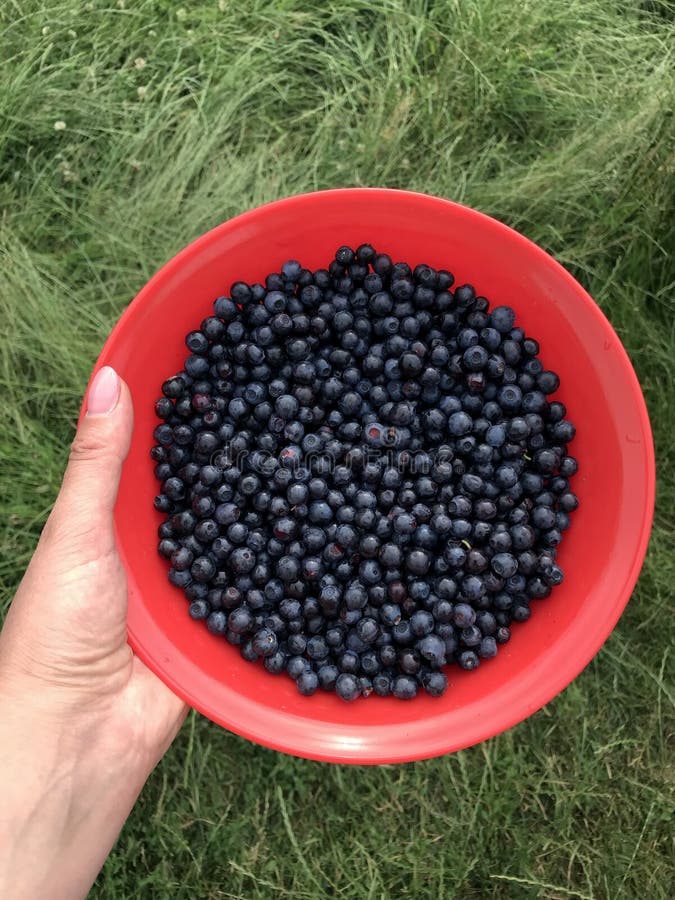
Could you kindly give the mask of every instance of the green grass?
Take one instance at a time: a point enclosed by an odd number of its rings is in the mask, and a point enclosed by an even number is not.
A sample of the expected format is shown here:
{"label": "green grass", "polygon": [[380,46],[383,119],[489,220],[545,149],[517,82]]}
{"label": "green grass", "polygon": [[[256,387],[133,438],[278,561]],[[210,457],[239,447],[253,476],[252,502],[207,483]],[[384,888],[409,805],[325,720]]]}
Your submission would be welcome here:
{"label": "green grass", "polygon": [[151,779],[92,894],[98,898],[398,898],[642,898],[672,898],[673,746],[672,640],[674,464],[672,447],[675,265],[675,4],[608,0],[369,0],[225,0],[96,2],[7,0],[0,9],[0,272],[0,376],[5,424],[0,437],[0,589],[9,601],[55,495],[87,374],[109,329],[147,278],[178,249],[209,227],[256,204],[300,191],[348,185],[382,185],[422,190],[465,202],[516,226],[563,262],[599,302],[622,337],[640,377],[654,426],[660,477],[654,535],[638,588],[621,622],[597,658],[565,692],[532,718],[498,738],[445,759],[380,769],[336,767],[285,757],[233,737],[195,715]]}

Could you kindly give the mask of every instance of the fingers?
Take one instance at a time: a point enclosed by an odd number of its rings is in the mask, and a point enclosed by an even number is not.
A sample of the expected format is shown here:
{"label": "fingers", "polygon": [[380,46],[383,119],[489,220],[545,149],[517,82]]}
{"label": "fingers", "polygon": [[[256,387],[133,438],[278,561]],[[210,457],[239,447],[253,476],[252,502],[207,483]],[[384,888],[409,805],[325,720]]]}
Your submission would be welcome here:
{"label": "fingers", "polygon": [[86,413],[81,419],[71,447],[69,461],[63,480],[61,489],[43,536],[44,541],[57,540],[61,550],[72,560],[82,564],[101,558],[114,551],[113,511],[123,464],[129,449],[133,425],[133,413],[130,392],[113,368],[103,367],[95,375],[86,396]]}

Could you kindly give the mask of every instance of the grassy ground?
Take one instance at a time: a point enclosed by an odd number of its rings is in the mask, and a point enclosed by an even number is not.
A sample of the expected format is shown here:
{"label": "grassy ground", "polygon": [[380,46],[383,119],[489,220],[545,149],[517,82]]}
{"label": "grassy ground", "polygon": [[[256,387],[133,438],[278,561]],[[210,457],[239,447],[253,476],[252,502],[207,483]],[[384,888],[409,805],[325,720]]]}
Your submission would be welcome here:
{"label": "grassy ground", "polygon": [[333,186],[378,184],[432,192],[471,204],[519,228],[565,263],[603,306],[632,356],[651,410],[660,468],[660,490],[652,544],[635,597],[605,648],[579,678],[546,708],[505,735],[446,759],[379,769],[335,767],[283,757],[225,733],[194,714],[147,787],[92,895],[99,898],[461,898],[645,898],[672,898],[672,684],[667,677],[672,632],[674,472],[672,440],[675,211],[675,5],[611,0],[426,0],[239,0],[192,0],[111,0],[48,2],[6,0],[0,7],[0,171],[0,376],[6,429],[0,434],[0,588],[9,600],[55,495],[86,376],[115,318],[154,270],[190,239],[241,210],[290,193]]}

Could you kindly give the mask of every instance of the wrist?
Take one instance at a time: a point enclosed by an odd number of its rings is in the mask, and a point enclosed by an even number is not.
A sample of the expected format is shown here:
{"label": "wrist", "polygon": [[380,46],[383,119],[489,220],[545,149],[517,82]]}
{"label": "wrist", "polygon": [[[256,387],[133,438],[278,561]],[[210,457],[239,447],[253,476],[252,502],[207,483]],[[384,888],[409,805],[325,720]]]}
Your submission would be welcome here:
{"label": "wrist", "polygon": [[22,697],[17,691],[17,685],[4,682],[0,697],[0,773],[3,800],[0,812],[0,896],[11,896],[17,900],[46,896],[55,899],[85,896],[107,856],[151,768],[151,764],[138,756],[134,741],[121,734],[111,734],[102,715],[97,712],[83,710],[83,716],[68,715],[49,699],[51,713],[44,715],[39,697],[34,704],[30,694]]}

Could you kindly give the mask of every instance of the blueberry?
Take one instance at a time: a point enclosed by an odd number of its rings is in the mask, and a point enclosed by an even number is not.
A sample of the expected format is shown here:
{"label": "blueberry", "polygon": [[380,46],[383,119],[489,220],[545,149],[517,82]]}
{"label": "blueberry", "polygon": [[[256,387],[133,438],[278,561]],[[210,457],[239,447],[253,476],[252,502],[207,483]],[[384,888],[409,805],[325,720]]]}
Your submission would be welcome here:
{"label": "blueberry", "polygon": [[[438,599],[434,604],[432,611],[433,613],[433,617],[436,623],[446,623],[452,620],[454,607],[450,601],[446,599]],[[451,579],[442,579],[443,582],[449,582]],[[438,586],[437,587],[440,595],[441,592]]]}
{"label": "blueberry", "polygon": [[254,617],[249,608],[244,606],[237,607],[229,614],[228,619],[227,626],[229,630],[237,634],[246,634],[253,627],[254,621]]}
{"label": "blueberry", "polygon": [[263,628],[256,632],[252,640],[252,646],[255,653],[259,656],[265,657],[274,655],[277,651],[278,647],[277,635],[269,629]]}
{"label": "blueberry", "polygon": [[287,662],[287,666],[286,670],[290,677],[297,681],[298,678],[305,673],[311,671],[310,662],[301,656],[296,655],[290,657]]}
{"label": "blueberry", "polygon": [[379,610],[379,617],[382,624],[388,627],[392,627],[398,624],[401,620],[402,615],[400,605],[393,603],[384,603]]}
{"label": "blueberry", "polygon": [[559,468],[560,474],[565,477],[570,477],[578,471],[578,463],[575,458],[567,456],[562,458]]}
{"label": "blueberry", "polygon": [[190,616],[195,620],[207,619],[209,615],[210,609],[209,604],[204,600],[196,600],[190,604],[189,611]]}
{"label": "blueberry", "polygon": [[491,561],[491,566],[494,572],[501,578],[509,578],[517,572],[518,567],[518,563],[516,559],[512,554],[505,552],[495,553]]}
{"label": "blueberry", "polygon": [[448,544],[444,552],[444,557],[451,569],[456,570],[462,568],[466,560],[466,551],[462,546],[455,544]]}
{"label": "blueberry", "polygon": [[464,412],[457,412],[450,415],[448,422],[448,430],[450,434],[456,437],[462,436],[469,433],[472,427],[472,418]]}
{"label": "blueberry", "polygon": [[279,674],[286,671],[288,660],[287,654],[281,650],[277,650],[274,654],[263,658],[263,663],[265,670],[272,674]]}
{"label": "blueberry", "polygon": [[512,384],[508,384],[500,388],[497,395],[497,400],[505,412],[514,412],[520,410],[522,399],[522,390],[516,385]]}
{"label": "blueberry", "polygon": [[290,420],[297,414],[299,407],[297,399],[293,396],[289,394],[282,394],[275,400],[275,410],[277,414],[286,421]]}
{"label": "blueberry", "polygon": [[486,349],[479,345],[473,345],[466,349],[462,357],[462,362],[465,369],[469,372],[478,372],[486,367],[488,360],[488,353]]}
{"label": "blueberry", "polygon": [[230,291],[231,299],[240,304],[248,303],[252,298],[252,292],[250,286],[244,282],[238,281],[231,285]]}
{"label": "blueberry", "polygon": [[394,529],[397,534],[402,535],[408,535],[414,532],[417,525],[415,518],[411,513],[400,513],[394,520]]}
{"label": "blueberry", "polygon": [[215,576],[216,569],[215,563],[209,557],[203,556],[199,556],[193,563],[190,570],[193,579],[199,582],[207,583]]}
{"label": "blueberry", "polygon": [[473,608],[467,604],[459,603],[454,607],[453,616],[453,623],[459,628],[465,628],[474,624],[476,620],[476,614]]}
{"label": "blueberry", "polygon": [[560,379],[556,373],[549,371],[542,371],[537,377],[536,382],[540,391],[547,395],[554,393],[558,388],[560,384]]}
{"label": "blueberry", "polygon": [[170,558],[171,564],[175,570],[180,571],[188,570],[192,564],[194,557],[193,552],[186,547],[176,545],[174,541],[169,543],[177,548],[171,553]]}
{"label": "blueberry", "polygon": [[299,692],[304,696],[310,696],[315,693],[319,686],[319,679],[317,673],[311,670],[304,670],[299,676],[296,681],[296,685]]}
{"label": "blueberry", "polygon": [[439,667],[445,664],[446,660],[446,650],[444,641],[438,636],[434,634],[428,634],[417,643],[416,648],[422,657],[435,666]]}
{"label": "blueberry", "polygon": [[491,327],[502,334],[508,333],[513,328],[515,321],[515,314],[512,308],[505,306],[498,306],[492,310],[489,317]]}
{"label": "blueberry", "polygon": [[391,690],[392,695],[398,699],[405,700],[413,699],[417,694],[417,683],[415,679],[408,675],[399,675],[394,679]]}
{"label": "blueberry", "polygon": [[268,291],[265,297],[264,302],[265,309],[271,314],[276,314],[285,310],[287,301],[285,293],[278,290]]}
{"label": "blueberry", "polygon": [[562,570],[558,565],[553,565],[550,570],[546,573],[545,578],[547,584],[552,586],[560,584],[564,579],[564,575]]}
{"label": "blueberry", "polygon": [[442,696],[448,688],[448,680],[446,675],[442,672],[437,671],[433,671],[426,674],[422,677],[422,685],[429,695],[436,698]]}
{"label": "blueberry", "polygon": [[212,634],[221,635],[225,635],[227,628],[227,615],[221,610],[217,610],[210,613],[207,620],[207,628]]}
{"label": "blueberry", "polygon": [[232,553],[229,560],[229,565],[233,574],[246,574],[252,571],[255,565],[256,558],[254,553],[247,547],[235,549]]}
{"label": "blueberry", "polygon": [[240,653],[243,659],[244,659],[248,662],[256,662],[259,658],[255,651],[251,640],[249,639],[245,638],[240,641]]}
{"label": "blueberry", "polygon": [[333,512],[329,504],[323,501],[316,501],[309,504],[309,509],[308,516],[310,521],[317,525],[327,525],[333,518]]}
{"label": "blueberry", "polygon": [[422,550],[413,550],[406,556],[406,566],[409,573],[413,575],[423,575],[428,571],[431,560],[429,554]]}
{"label": "blueberry", "polygon": [[485,441],[490,447],[497,448],[501,447],[506,442],[506,430],[503,424],[493,424],[487,430],[485,436]]}
{"label": "blueberry", "polygon": [[325,691],[331,691],[335,690],[337,680],[340,674],[338,669],[334,664],[327,663],[320,666],[317,671],[318,686]]}
{"label": "blueberry", "polygon": [[560,510],[567,513],[571,512],[577,509],[579,502],[577,496],[570,492],[565,492],[560,495],[558,499],[558,505]]}
{"label": "blueberry", "polygon": [[478,667],[480,661],[476,653],[472,650],[465,650],[459,655],[458,661],[461,668],[468,671],[472,671]]}
{"label": "blueberry", "polygon": [[361,669],[363,673],[370,678],[377,674],[381,669],[381,662],[376,650],[369,650],[367,649],[361,653],[360,658]]}
{"label": "blueberry", "polygon": [[325,638],[326,642],[331,649],[341,648],[344,642],[345,631],[343,625],[333,625],[327,628]]}
{"label": "blueberry", "polygon": [[284,279],[291,281],[296,281],[299,279],[302,269],[301,264],[295,260],[289,260],[284,262],[281,268],[281,273]]}
{"label": "blueberry", "polygon": [[168,537],[161,539],[158,545],[158,553],[165,558],[170,559],[174,553],[180,549],[180,545],[176,541]]}
{"label": "blueberry", "polygon": [[362,583],[366,586],[370,586],[378,584],[382,578],[382,572],[379,564],[374,560],[366,559],[359,567],[359,577]]}
{"label": "blueberry", "polygon": [[482,639],[482,634],[479,627],[475,625],[470,625],[460,631],[460,638],[462,645],[473,648],[479,645]]}
{"label": "blueberry", "polygon": [[510,533],[513,549],[518,550],[523,550],[528,549],[534,545],[535,539],[535,535],[533,530],[530,526],[522,524],[517,524],[510,529]]}
{"label": "blueberry", "polygon": [[496,656],[498,648],[495,638],[491,636],[485,636],[481,641],[478,647],[477,653],[480,658],[488,659]]}
{"label": "blueberry", "polygon": [[335,684],[335,692],[340,699],[350,702],[356,699],[360,696],[361,692],[358,681],[354,674],[342,672],[337,678]]}
{"label": "blueberry", "polygon": [[226,323],[233,321],[239,314],[239,311],[235,302],[231,299],[227,297],[218,297],[214,303],[214,310],[217,316]]}
{"label": "blueberry", "polygon": [[477,614],[476,623],[484,636],[494,635],[497,627],[495,616],[490,612],[486,611],[482,611]]}
{"label": "blueberry", "polygon": [[481,578],[475,575],[470,575],[463,579],[461,585],[461,590],[466,600],[473,601],[478,600],[485,592],[484,584]]}
{"label": "blueberry", "polygon": [[389,673],[383,672],[379,672],[373,676],[372,683],[374,692],[379,696],[385,697],[390,695],[392,691],[393,681],[392,677]]}
{"label": "blueberry", "polygon": [[[388,644],[385,644],[379,648],[378,653],[381,664],[388,667],[392,667],[396,664],[398,657],[398,652],[396,646],[392,643]],[[383,635],[379,638],[382,639]],[[389,637],[388,633],[386,636]]]}
{"label": "blueberry", "polygon": [[410,619],[410,627],[412,634],[416,637],[422,637],[431,633],[434,627],[434,618],[432,614],[425,610],[419,610],[414,612]]}
{"label": "blueberry", "polygon": [[392,637],[394,642],[404,646],[411,643],[413,641],[413,637],[409,621],[403,620],[394,625],[392,629]]}
{"label": "blueberry", "polygon": [[527,603],[521,602],[512,606],[512,617],[514,622],[525,622],[530,618],[531,612]]}
{"label": "blueberry", "polygon": [[292,633],[287,637],[287,648],[289,653],[293,655],[303,655],[307,646],[307,640],[304,634]]}

